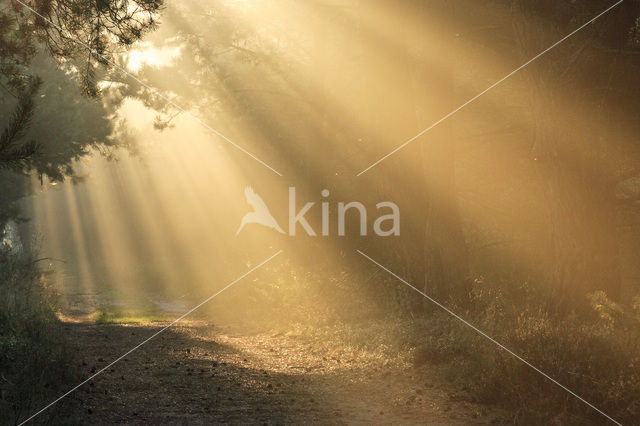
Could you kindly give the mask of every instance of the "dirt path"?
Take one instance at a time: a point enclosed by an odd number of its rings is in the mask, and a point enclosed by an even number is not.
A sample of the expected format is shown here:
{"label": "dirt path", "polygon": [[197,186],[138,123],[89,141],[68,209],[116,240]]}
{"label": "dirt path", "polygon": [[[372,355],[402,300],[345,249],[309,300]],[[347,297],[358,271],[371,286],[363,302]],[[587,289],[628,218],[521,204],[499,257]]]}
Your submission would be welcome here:
{"label": "dirt path", "polygon": [[[348,424],[479,424],[498,423],[496,415],[482,406],[462,401],[450,390],[432,387],[424,378],[419,380],[412,369],[385,366],[339,348],[331,351],[318,351],[312,343],[303,338],[284,335],[240,333],[229,328],[219,328],[205,323],[191,322],[168,330],[72,394],[63,405],[71,417],[62,421],[83,424],[200,424],[226,423],[275,424],[305,423]],[[125,325],[106,325],[79,322],[65,324],[71,341],[75,342],[80,373],[84,378],[104,366],[161,328],[165,323]]]}

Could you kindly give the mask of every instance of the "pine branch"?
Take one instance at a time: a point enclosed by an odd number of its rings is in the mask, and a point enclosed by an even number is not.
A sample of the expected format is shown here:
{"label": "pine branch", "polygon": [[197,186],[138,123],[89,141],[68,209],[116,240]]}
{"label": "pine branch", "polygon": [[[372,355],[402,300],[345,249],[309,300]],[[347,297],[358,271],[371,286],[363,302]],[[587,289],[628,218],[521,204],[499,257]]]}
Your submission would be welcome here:
{"label": "pine branch", "polygon": [[35,110],[34,96],[41,83],[40,78],[33,78],[26,88],[21,91],[17,105],[12,116],[9,124],[5,128],[0,136],[0,155],[13,146],[25,135]]}
{"label": "pine branch", "polygon": [[38,144],[33,140],[20,144],[20,140],[24,137],[28,129],[34,114],[35,108],[34,97],[41,83],[41,79],[35,78],[19,93],[19,99],[11,118],[9,124],[5,127],[0,136],[0,168],[22,169],[26,164],[38,151]]}
{"label": "pine branch", "polygon": [[15,148],[11,148],[0,152],[0,168],[9,169],[23,169],[27,164],[39,151],[39,146],[35,141],[31,140]]}

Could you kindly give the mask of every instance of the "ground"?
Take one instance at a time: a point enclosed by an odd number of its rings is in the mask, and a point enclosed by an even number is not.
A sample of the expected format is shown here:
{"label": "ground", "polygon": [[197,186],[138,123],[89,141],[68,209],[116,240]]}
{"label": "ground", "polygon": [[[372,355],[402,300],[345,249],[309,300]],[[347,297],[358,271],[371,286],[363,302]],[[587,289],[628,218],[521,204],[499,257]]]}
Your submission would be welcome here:
{"label": "ground", "polygon": [[[348,424],[477,424],[501,423],[497,411],[467,401],[454,389],[411,367],[336,347],[319,346],[314,338],[297,333],[251,332],[232,326],[220,327],[204,321],[187,321],[170,328],[71,394],[61,406],[50,408],[61,412],[61,423],[96,424],[206,424],[221,423],[280,424],[303,423]],[[169,323],[163,322],[128,324],[97,324],[89,320],[74,320],[67,318],[63,324],[74,347],[79,375],[85,379]]]}

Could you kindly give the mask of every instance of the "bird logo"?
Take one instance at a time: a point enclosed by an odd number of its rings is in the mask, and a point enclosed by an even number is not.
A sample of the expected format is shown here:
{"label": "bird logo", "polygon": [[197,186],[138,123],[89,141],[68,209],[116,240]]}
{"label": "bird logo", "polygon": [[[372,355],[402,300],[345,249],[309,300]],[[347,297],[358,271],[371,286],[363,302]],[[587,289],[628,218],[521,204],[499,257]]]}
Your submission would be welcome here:
{"label": "bird logo", "polygon": [[250,187],[246,187],[244,192],[245,192],[246,201],[253,207],[254,211],[249,212],[243,217],[239,228],[236,233],[236,237],[247,223],[256,223],[274,229],[283,234],[285,233],[275,220],[262,198]]}

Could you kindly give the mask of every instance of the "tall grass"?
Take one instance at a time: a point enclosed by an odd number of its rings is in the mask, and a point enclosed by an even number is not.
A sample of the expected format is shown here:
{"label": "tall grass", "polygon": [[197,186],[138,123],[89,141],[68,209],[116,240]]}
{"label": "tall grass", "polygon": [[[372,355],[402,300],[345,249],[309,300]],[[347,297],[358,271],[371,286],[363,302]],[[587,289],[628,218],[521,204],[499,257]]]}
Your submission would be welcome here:
{"label": "tall grass", "polygon": [[[623,424],[640,424],[640,299],[624,308],[610,301],[602,291],[591,294],[584,304],[587,309],[564,314],[547,308],[554,303],[540,303],[546,299],[531,295],[525,287],[511,294],[478,282],[473,295],[474,308],[465,315],[475,325],[538,368],[615,419]],[[445,314],[435,313],[427,318],[428,328],[416,352],[416,363],[428,367],[439,365],[448,379],[466,387],[473,399],[502,406],[512,413],[514,424],[607,424],[608,420],[591,408],[494,344]]]}
{"label": "tall grass", "polygon": [[[47,286],[32,257],[17,253],[11,253],[0,246],[0,414],[0,422],[4,424],[15,424],[50,401],[72,377],[67,363],[68,356],[55,312],[54,294]],[[50,419],[51,413],[46,413],[41,420]]]}

